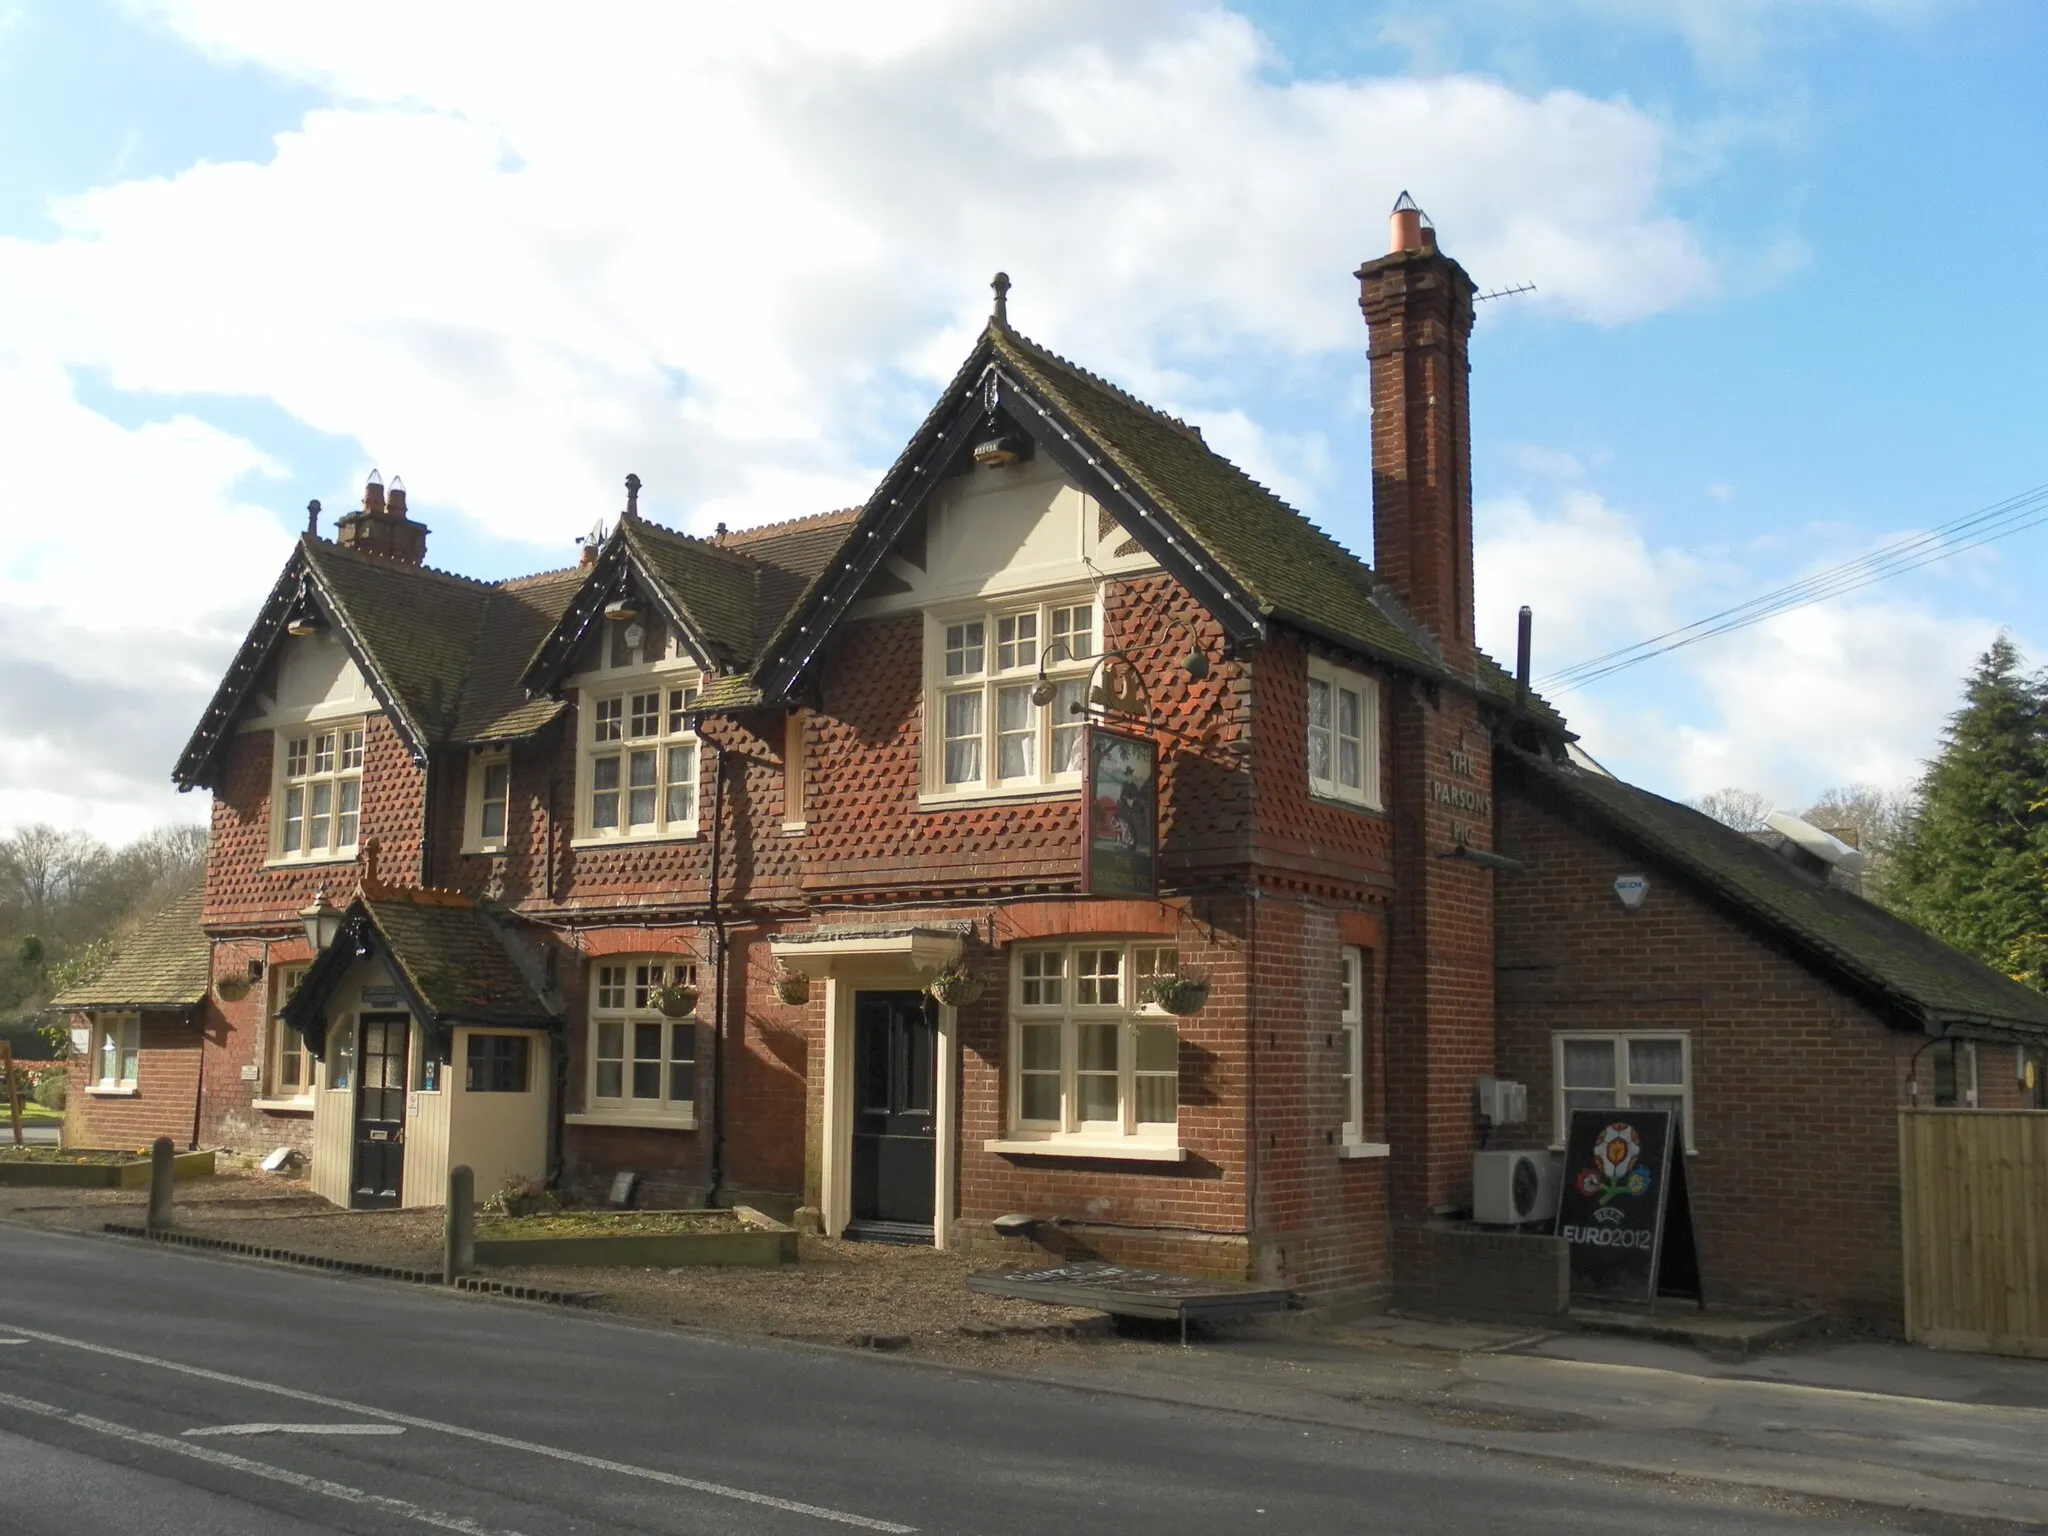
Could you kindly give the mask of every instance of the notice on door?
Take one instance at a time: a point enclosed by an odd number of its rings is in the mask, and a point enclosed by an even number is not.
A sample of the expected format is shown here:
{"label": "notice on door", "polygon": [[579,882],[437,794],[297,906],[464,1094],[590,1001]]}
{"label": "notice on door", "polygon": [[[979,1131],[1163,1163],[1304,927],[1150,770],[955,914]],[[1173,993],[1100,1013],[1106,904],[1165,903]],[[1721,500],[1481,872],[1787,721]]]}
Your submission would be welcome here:
{"label": "notice on door", "polygon": [[1677,1148],[1678,1118],[1666,1110],[1580,1109],[1571,1114],[1557,1229],[1569,1246],[1572,1295],[1654,1300],[1660,1295],[1702,1297],[1683,1153]]}

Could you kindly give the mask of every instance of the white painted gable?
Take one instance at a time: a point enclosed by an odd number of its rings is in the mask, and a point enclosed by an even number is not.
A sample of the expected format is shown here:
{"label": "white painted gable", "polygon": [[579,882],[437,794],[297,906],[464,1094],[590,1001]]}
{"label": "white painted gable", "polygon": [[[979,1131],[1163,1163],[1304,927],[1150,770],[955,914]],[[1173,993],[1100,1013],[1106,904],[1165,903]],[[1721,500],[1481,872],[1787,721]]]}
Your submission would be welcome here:
{"label": "white painted gable", "polygon": [[1107,575],[1124,575],[1157,569],[1157,564],[1117,523],[1104,517],[1097,501],[1074,486],[1049,458],[1042,454],[1019,465],[973,471],[942,481],[926,502],[922,552],[909,537],[887,558],[855,614],[863,616],[914,609],[974,597],[1089,583]]}
{"label": "white painted gable", "polygon": [[364,674],[354,664],[341,641],[331,629],[307,636],[287,636],[280,646],[263,689],[258,692],[243,723],[243,729],[268,728],[303,720],[377,712],[378,706]]}

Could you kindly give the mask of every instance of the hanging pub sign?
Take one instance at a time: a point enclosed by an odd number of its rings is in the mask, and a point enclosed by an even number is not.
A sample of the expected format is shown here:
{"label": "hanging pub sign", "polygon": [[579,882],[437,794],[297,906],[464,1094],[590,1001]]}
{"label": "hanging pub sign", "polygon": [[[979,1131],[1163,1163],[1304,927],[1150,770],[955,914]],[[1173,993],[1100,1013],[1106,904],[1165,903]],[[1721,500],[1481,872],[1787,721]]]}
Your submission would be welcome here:
{"label": "hanging pub sign", "polygon": [[1684,1296],[1703,1303],[1684,1156],[1679,1149],[1680,1121],[1672,1111],[1606,1108],[1573,1110],[1566,1145],[1557,1229],[1568,1245],[1572,1294],[1655,1301],[1660,1295]]}
{"label": "hanging pub sign", "polygon": [[1091,725],[1084,727],[1084,778],[1082,884],[1087,894],[1109,896],[1153,896],[1157,890],[1158,748],[1151,739]]}

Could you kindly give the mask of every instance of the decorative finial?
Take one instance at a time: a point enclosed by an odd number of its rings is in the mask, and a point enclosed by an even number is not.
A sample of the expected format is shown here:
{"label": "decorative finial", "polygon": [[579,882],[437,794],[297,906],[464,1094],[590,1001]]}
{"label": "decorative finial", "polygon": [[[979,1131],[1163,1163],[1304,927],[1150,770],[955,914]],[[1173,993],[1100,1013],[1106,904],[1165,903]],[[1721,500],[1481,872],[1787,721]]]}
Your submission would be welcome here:
{"label": "decorative finial", "polygon": [[317,535],[319,519],[322,511],[321,503],[317,498],[307,502],[307,526],[306,531],[308,535]]}
{"label": "decorative finial", "polygon": [[991,285],[994,296],[992,319],[996,324],[1007,326],[1007,298],[1011,285],[1011,279],[1006,272],[998,271],[992,280]]}
{"label": "decorative finial", "polygon": [[627,494],[625,516],[638,517],[638,498],[642,483],[636,473],[629,473],[624,481]]}

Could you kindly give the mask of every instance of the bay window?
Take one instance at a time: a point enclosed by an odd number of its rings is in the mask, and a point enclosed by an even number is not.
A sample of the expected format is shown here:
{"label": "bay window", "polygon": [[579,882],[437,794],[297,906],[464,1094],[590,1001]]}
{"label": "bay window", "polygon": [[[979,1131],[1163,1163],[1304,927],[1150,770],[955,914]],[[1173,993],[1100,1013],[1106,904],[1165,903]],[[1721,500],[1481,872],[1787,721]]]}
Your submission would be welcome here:
{"label": "bay window", "polygon": [[1307,676],[1307,763],[1311,793],[1377,810],[1382,808],[1379,744],[1380,737],[1378,684],[1374,679],[1311,656]]}
{"label": "bay window", "polygon": [[[929,792],[943,794],[1013,791],[1078,781],[1088,677],[1096,654],[1098,606],[1090,593],[937,618],[928,622],[926,719],[930,726],[926,779]],[[1043,706],[1032,699],[1042,667],[1053,694]]]}
{"label": "bay window", "polygon": [[365,730],[362,721],[284,729],[278,734],[273,804],[272,856],[280,860],[331,860],[355,857],[359,836]]}
{"label": "bay window", "polygon": [[1017,1150],[1016,1142],[1100,1142],[1114,1140],[1176,1144],[1179,1089],[1177,1020],[1143,998],[1146,977],[1178,968],[1174,947],[1104,939],[1053,947],[1020,947],[1013,958],[1010,1017],[1011,1094],[1008,1117],[1014,1142],[994,1143],[996,1150]]}

